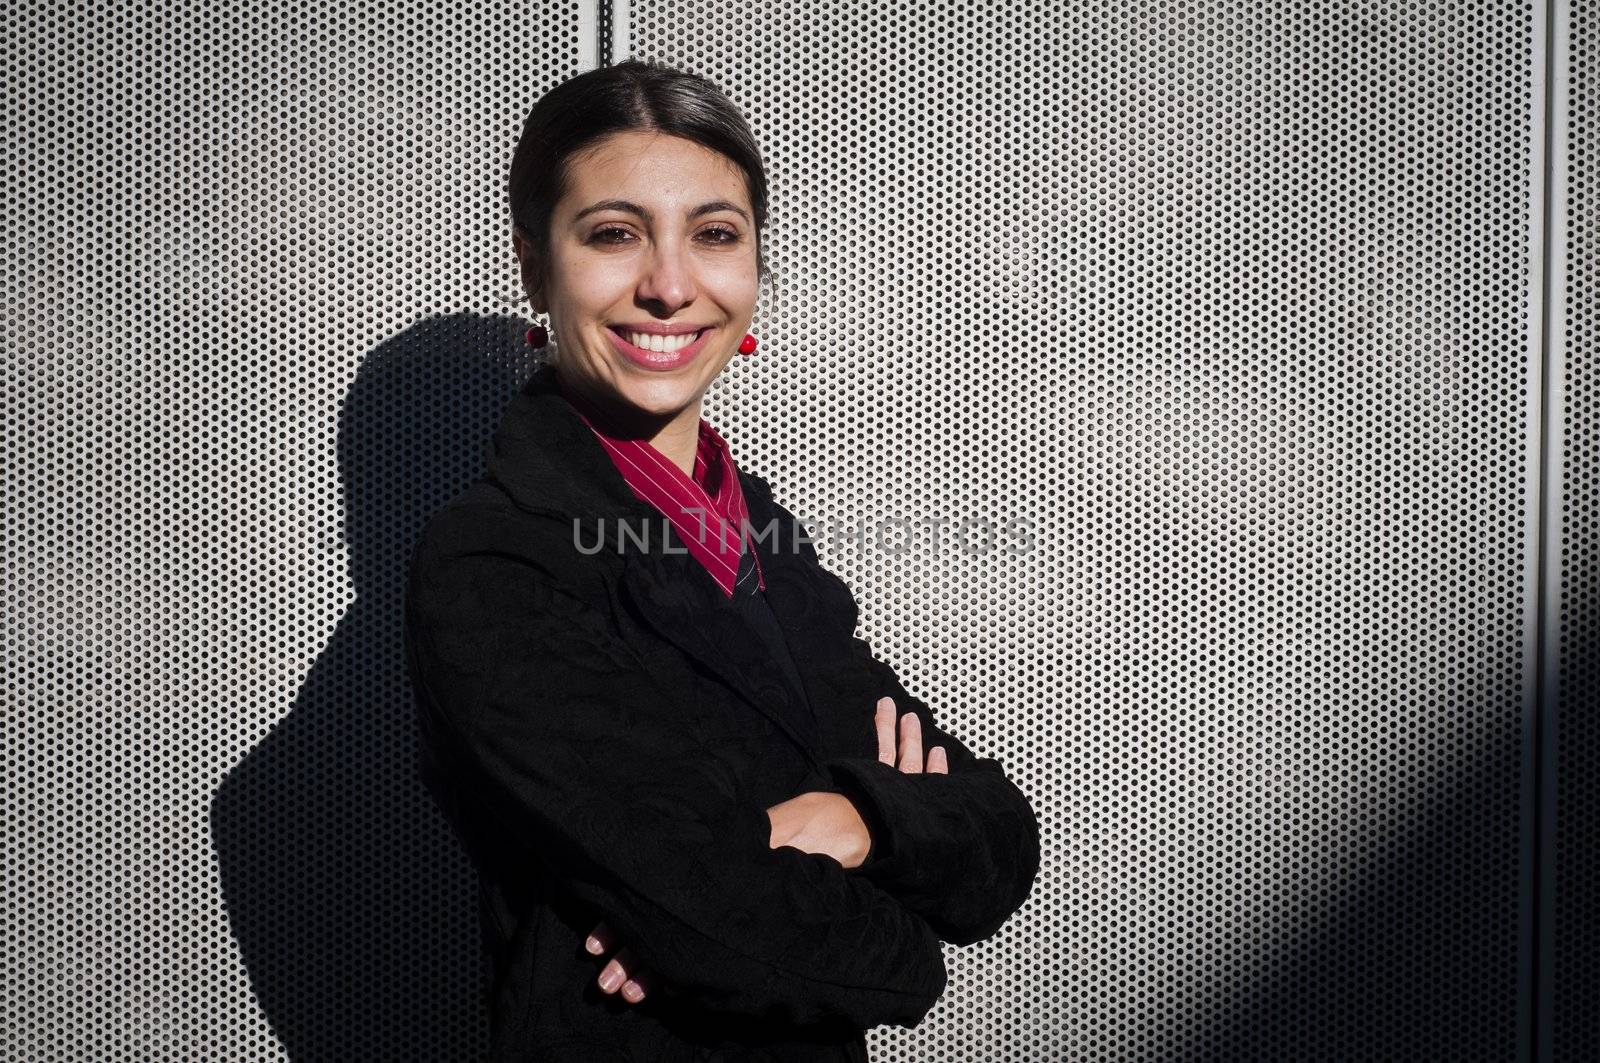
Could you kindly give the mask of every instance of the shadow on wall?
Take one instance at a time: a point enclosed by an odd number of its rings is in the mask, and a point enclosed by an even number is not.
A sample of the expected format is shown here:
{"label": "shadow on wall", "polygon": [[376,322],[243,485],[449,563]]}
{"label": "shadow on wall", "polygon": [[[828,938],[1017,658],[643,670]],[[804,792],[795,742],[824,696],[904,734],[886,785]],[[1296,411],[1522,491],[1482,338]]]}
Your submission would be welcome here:
{"label": "shadow on wall", "polygon": [[[1474,707],[1459,727],[1460,741],[1412,739],[1389,752],[1392,768],[1374,772],[1374,788],[1351,807],[1327,794],[1307,793],[1271,836],[1240,837],[1244,865],[1269,864],[1268,876],[1286,899],[1262,909],[1253,871],[1237,874],[1237,897],[1184,898],[1174,907],[1197,908],[1213,925],[1204,931],[1203,952],[1176,935],[1163,974],[1201,983],[1185,1007],[1129,1024],[1135,1049],[1120,1058],[1144,1060],[1335,1063],[1350,1060],[1438,1061],[1527,1059],[1524,914],[1518,839],[1523,806],[1520,703],[1510,698]],[[1376,741],[1356,767],[1375,768],[1384,752]],[[1496,676],[1517,675],[1513,644]],[[1482,646],[1462,649],[1480,660],[1486,652]],[[1206,956],[1223,958],[1205,970]]]}
{"label": "shadow on wall", "polygon": [[535,364],[516,318],[459,315],[422,322],[374,350],[363,363],[341,409],[337,444],[349,569],[358,593],[290,707],[268,736],[228,774],[211,803],[211,827],[225,905],[253,990],[276,1036],[292,1060],[467,1060],[485,1055],[488,1037],[474,872],[417,775],[413,708],[403,660],[401,620],[406,574],[413,546],[426,519],[482,473],[490,440],[504,408]]}

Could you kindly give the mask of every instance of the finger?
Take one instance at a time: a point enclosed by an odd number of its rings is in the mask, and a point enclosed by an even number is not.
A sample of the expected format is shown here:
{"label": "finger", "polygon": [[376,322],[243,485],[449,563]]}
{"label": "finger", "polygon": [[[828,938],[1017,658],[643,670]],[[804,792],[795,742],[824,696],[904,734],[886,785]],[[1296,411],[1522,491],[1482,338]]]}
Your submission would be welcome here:
{"label": "finger", "polygon": [[591,954],[597,956],[602,955],[615,946],[615,933],[603,919],[594,928],[585,943],[586,950]]}
{"label": "finger", "polygon": [[655,989],[656,979],[646,970],[640,969],[622,985],[622,996],[631,1003],[637,1003],[643,1000]]}
{"label": "finger", "polygon": [[914,711],[901,715],[900,728],[900,758],[899,767],[902,772],[911,773],[921,773],[923,769],[923,755],[920,718]]}
{"label": "finger", "polygon": [[631,976],[637,965],[630,949],[623,947],[603,968],[597,980],[602,991],[608,994],[615,993]]}
{"label": "finger", "polygon": [[892,698],[886,696],[878,699],[875,717],[875,724],[878,742],[878,760],[894,767],[896,746],[895,733],[896,709]]}
{"label": "finger", "polygon": [[941,773],[948,774],[949,769],[947,752],[943,746],[934,746],[928,755],[926,770],[930,773]]}

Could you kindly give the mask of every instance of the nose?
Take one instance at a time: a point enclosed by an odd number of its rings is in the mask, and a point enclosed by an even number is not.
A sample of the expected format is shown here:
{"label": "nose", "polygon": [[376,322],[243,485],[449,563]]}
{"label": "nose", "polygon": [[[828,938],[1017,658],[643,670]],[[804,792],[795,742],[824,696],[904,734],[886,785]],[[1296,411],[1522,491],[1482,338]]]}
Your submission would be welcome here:
{"label": "nose", "polygon": [[692,268],[680,240],[656,242],[644,266],[637,290],[640,301],[650,304],[659,309],[661,316],[670,316],[682,307],[692,304],[698,295],[697,287]]}

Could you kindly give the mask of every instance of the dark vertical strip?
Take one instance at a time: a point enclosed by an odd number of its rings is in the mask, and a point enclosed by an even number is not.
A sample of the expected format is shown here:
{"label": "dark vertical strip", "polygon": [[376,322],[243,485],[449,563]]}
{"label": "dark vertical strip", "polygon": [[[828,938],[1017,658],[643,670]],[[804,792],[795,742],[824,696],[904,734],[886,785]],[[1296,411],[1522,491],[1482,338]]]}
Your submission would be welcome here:
{"label": "dark vertical strip", "polygon": [[613,54],[612,49],[613,24],[612,7],[610,0],[597,0],[598,64],[601,68],[612,65]]}
{"label": "dark vertical strip", "polygon": [[1552,552],[1546,548],[1547,527],[1559,516],[1550,513],[1552,477],[1560,472],[1551,468],[1552,452],[1550,433],[1556,429],[1549,416],[1550,398],[1559,382],[1551,379],[1551,279],[1553,260],[1553,231],[1552,173],[1559,160],[1554,158],[1555,0],[1546,0],[1543,48],[1543,112],[1534,118],[1543,124],[1542,180],[1541,255],[1541,284],[1535,305],[1540,316],[1540,384],[1538,425],[1540,448],[1538,475],[1540,503],[1535,524],[1535,610],[1533,700],[1533,789],[1534,795],[1530,894],[1532,907],[1531,920],[1528,1033],[1529,1059],[1534,1063],[1548,1063],[1551,1059],[1551,1000],[1550,927],[1553,897],[1554,828],[1557,790],[1555,706],[1550,704],[1553,687],[1548,674],[1546,613],[1551,586],[1548,575]]}

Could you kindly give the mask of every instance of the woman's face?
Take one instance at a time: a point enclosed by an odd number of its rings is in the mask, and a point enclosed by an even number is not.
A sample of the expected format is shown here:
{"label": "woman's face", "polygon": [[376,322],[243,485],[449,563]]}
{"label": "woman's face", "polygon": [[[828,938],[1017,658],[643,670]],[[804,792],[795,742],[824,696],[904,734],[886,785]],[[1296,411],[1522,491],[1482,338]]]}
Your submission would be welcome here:
{"label": "woman's face", "polygon": [[[534,268],[534,247],[517,232],[514,241],[533,310],[550,313],[563,381],[622,413],[637,411],[651,422],[698,419],[702,395],[733,354],[752,320],[758,289],[756,235],[743,173],[727,157],[688,140],[664,133],[628,131],[611,136],[568,160],[568,188],[550,218],[550,258],[543,273]],[[685,332],[693,338],[680,350]]]}

